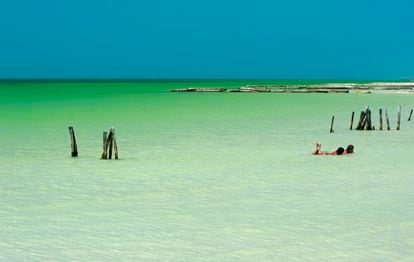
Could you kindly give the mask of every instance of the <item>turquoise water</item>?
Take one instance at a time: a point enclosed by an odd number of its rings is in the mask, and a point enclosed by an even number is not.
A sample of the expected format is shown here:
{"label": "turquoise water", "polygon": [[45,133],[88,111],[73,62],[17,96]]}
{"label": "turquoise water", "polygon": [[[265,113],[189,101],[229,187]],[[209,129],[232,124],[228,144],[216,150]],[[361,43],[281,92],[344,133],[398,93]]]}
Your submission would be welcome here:
{"label": "turquoise water", "polygon": [[[191,93],[169,93],[169,89],[185,87],[237,87],[247,84],[287,83],[280,81],[61,82],[4,82],[0,84],[0,119],[2,123],[0,142],[0,260],[8,261],[43,260],[76,260],[195,261],[199,260],[296,261],[308,260],[327,261],[414,261],[414,174],[412,160],[414,156],[414,122],[406,122],[414,101],[413,95],[357,94]],[[388,108],[393,131],[349,131],[351,111],[360,112],[367,104],[372,109],[374,122],[378,122],[378,108]],[[116,128],[121,161],[100,161],[102,132],[112,126]],[[322,142],[322,149],[331,150],[351,143],[355,145],[355,154],[341,157],[310,155],[317,141]],[[79,158],[70,158],[68,125],[74,125],[78,142]],[[401,131],[395,131],[397,108],[402,105]],[[331,115],[335,115],[335,133],[329,134]]]}

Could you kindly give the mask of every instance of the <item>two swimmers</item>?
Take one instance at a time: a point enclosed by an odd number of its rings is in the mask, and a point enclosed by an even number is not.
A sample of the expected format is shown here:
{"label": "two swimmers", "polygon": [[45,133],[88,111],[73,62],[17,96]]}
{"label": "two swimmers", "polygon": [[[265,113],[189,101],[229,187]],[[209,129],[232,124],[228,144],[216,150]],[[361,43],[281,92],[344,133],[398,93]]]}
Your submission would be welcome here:
{"label": "two swimmers", "polygon": [[354,147],[352,144],[348,145],[346,149],[345,149],[342,147],[338,147],[338,149],[332,152],[321,151],[321,144],[319,143],[316,144],[316,149],[311,153],[314,155],[337,155],[350,154],[354,152]]}

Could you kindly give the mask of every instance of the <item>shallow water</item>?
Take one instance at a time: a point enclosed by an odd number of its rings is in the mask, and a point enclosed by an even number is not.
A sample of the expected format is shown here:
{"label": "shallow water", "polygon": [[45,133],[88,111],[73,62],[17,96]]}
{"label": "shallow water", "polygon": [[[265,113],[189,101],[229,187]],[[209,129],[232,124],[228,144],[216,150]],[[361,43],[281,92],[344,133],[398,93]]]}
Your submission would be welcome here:
{"label": "shallow water", "polygon": [[[0,260],[113,260],[118,259],[141,260],[214,260],[340,260],[349,261],[398,260],[409,261],[414,259],[414,193],[413,148],[414,122],[406,122],[414,101],[413,95],[353,94],[194,93],[169,93],[169,89],[192,86],[237,87],[247,83],[242,81],[148,82],[8,82],[0,84],[0,119],[3,124],[0,139]],[[351,111],[356,111],[356,119],[367,104],[372,109],[374,122],[378,122],[378,108],[388,108],[393,131],[349,131]],[[102,132],[116,126],[121,161],[100,161]],[[322,149],[332,150],[350,143],[355,145],[355,154],[335,157],[310,155],[317,141],[322,142]],[[68,125],[74,125],[80,154],[79,158],[70,158]],[[398,105],[402,105],[402,122],[400,131],[395,130]],[[331,115],[335,115],[335,133],[329,134]]]}

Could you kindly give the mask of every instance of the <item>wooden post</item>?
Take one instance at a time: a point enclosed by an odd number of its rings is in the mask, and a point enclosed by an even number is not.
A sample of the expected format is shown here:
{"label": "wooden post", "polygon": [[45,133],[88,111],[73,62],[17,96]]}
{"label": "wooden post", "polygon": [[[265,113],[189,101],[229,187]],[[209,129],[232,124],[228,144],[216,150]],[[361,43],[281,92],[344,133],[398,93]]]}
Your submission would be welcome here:
{"label": "wooden post", "polygon": [[413,109],[411,109],[409,117],[407,121],[410,121],[413,113]]}
{"label": "wooden post", "polygon": [[104,131],[103,134],[103,150],[101,159],[107,159],[107,147],[106,143],[108,135],[108,133]]}
{"label": "wooden post", "polygon": [[352,112],[351,120],[350,129],[351,131],[353,127],[354,116],[355,112]]}
{"label": "wooden post", "polygon": [[115,159],[118,159],[118,149],[115,136],[115,130],[112,126],[112,128],[110,128],[109,133],[107,132],[103,132],[103,151],[101,160],[102,159],[112,159],[112,153],[114,148],[115,154]]}
{"label": "wooden post", "polygon": [[371,115],[371,111],[368,107],[366,110],[367,119],[365,129],[368,130],[372,130]]}
{"label": "wooden post", "polygon": [[383,130],[383,124],[382,113],[382,109],[379,109],[379,130]]}
{"label": "wooden post", "polygon": [[115,157],[115,159],[118,160],[118,149],[116,140],[115,131],[114,129],[113,141],[114,145]]}
{"label": "wooden post", "polygon": [[334,120],[334,116],[332,116],[331,125],[330,129],[330,133],[333,133],[334,132],[333,128]]}
{"label": "wooden post", "polygon": [[363,110],[362,112],[361,110],[360,117],[358,124],[356,128],[356,130],[361,130],[362,128],[362,124],[364,120],[365,116],[365,112]]}
{"label": "wooden post", "polygon": [[398,109],[397,123],[397,127],[396,130],[400,130],[400,126],[401,112],[401,106],[399,106]]}
{"label": "wooden post", "polygon": [[366,109],[365,114],[365,120],[363,124],[362,130],[368,130],[369,115],[369,111],[370,110]]}
{"label": "wooden post", "polygon": [[77,145],[75,136],[74,129],[72,126],[69,126],[69,134],[71,142],[71,156],[73,157],[77,157],[78,155]]}
{"label": "wooden post", "polygon": [[387,130],[390,130],[390,124],[388,114],[387,109],[385,109],[385,114],[387,126]]}
{"label": "wooden post", "polygon": [[110,130],[108,137],[108,142],[106,143],[109,143],[109,148],[108,159],[112,159],[113,143],[114,134],[114,130],[113,126]]}

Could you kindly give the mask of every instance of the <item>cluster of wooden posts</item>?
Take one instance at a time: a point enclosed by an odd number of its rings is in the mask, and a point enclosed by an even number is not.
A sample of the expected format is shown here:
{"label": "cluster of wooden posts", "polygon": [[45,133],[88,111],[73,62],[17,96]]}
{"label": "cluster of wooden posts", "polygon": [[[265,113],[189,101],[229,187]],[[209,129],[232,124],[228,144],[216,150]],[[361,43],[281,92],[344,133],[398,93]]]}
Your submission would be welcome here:
{"label": "cluster of wooden posts", "polygon": [[[355,126],[355,130],[375,130],[375,126],[373,124],[372,119],[372,115],[371,111],[367,105],[365,111],[361,111],[359,120],[356,127]],[[399,106],[398,109],[396,130],[400,130],[401,120],[401,106]],[[379,130],[383,130],[383,111],[380,107],[379,112]],[[391,130],[389,118],[387,109],[385,109],[385,116],[386,120],[387,130]],[[356,112],[352,112],[350,127],[350,130],[354,129],[353,128],[353,124],[355,113]],[[332,116],[331,122],[330,133],[334,132],[333,126],[334,122],[334,116]],[[412,114],[414,109],[411,109],[409,116],[408,120],[406,121],[411,121]]]}
{"label": "cluster of wooden posts", "polygon": [[[109,132],[103,132],[103,149],[101,159],[112,159],[112,154],[114,150],[114,158],[119,160],[118,155],[118,150],[115,133],[114,127],[110,128]],[[69,126],[69,134],[71,142],[71,156],[73,157],[77,157],[78,155],[78,151],[75,134],[73,126]]]}
{"label": "cluster of wooden posts", "polygon": [[[112,159],[112,154],[114,150],[114,158],[118,160],[118,150],[115,133],[115,129],[113,127],[107,132],[103,131],[103,143],[102,154],[101,159]],[[372,122],[371,111],[367,105],[365,111],[361,111],[359,120],[355,130],[375,130],[375,127]],[[75,134],[73,126],[69,126],[69,134],[71,142],[71,157],[78,157],[78,151]],[[397,123],[396,130],[400,130],[401,116],[401,106],[398,107]],[[379,130],[383,130],[383,125],[382,110],[380,107],[379,112]],[[385,116],[386,120],[387,130],[391,130],[390,125],[387,109],[385,109]],[[353,128],[353,124],[355,112],[352,112],[350,127],[351,131]],[[330,129],[330,133],[334,132],[333,126],[334,124],[334,116],[332,116]],[[412,114],[414,109],[411,109],[408,120],[406,121],[411,121]]]}

